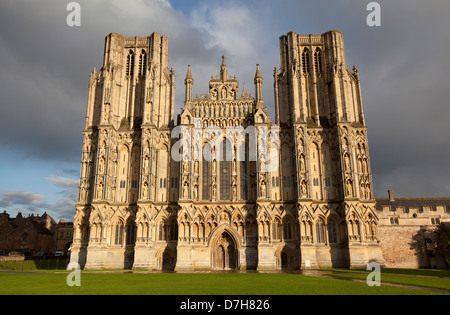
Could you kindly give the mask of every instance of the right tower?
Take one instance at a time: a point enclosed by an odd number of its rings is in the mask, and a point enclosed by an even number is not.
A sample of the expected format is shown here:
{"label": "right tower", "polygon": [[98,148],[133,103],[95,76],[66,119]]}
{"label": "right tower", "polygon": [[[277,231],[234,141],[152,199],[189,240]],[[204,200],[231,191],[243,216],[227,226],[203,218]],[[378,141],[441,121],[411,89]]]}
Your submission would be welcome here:
{"label": "right tower", "polygon": [[301,268],[336,266],[347,266],[351,268],[365,268],[368,262],[375,261],[383,265],[383,260],[378,233],[378,220],[375,207],[367,134],[363,111],[359,75],[355,66],[350,71],[346,64],[342,32],[334,30],[320,35],[297,35],[294,31],[280,37],[281,70],[274,70],[274,81],[276,120],[281,133],[289,133],[295,142],[296,176],[298,217],[300,228],[299,251]]}

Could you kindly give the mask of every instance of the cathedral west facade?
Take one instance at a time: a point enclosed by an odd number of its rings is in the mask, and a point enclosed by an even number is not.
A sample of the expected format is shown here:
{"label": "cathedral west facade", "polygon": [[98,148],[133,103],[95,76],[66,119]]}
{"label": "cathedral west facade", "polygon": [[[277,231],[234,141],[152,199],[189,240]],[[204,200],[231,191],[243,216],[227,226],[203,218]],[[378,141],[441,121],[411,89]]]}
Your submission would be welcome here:
{"label": "cathedral west facade", "polygon": [[103,68],[91,73],[84,135],[79,194],[76,209],[71,260],[86,269],[119,268],[186,271],[197,270],[272,270],[335,267],[364,268],[369,262],[376,261],[383,265],[376,203],[373,192],[369,150],[358,71],[347,67],[342,33],[334,30],[321,35],[299,35],[293,32],[280,37],[281,67],[274,70],[275,120],[269,116],[263,97],[263,78],[258,64],[255,70],[253,95],[240,87],[237,77],[229,74],[225,57],[218,61],[218,73],[210,78],[208,93],[194,97],[194,78],[190,65],[186,73],[184,107],[175,122],[174,70],[168,66],[168,38],[155,33],[148,37],[127,37],[114,33],[106,37]]}

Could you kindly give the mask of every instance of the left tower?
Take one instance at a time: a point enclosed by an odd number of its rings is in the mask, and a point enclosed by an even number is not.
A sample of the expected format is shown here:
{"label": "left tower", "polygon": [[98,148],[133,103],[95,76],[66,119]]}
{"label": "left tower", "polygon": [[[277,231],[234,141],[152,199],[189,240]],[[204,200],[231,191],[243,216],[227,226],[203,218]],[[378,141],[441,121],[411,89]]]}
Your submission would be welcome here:
{"label": "left tower", "polygon": [[[93,70],[90,77],[81,166],[79,191],[74,222],[74,241],[72,247],[71,262],[79,263],[82,268],[93,269],[139,267],[145,260],[145,267],[158,267],[149,265],[156,264],[153,242],[157,237],[153,219],[162,212],[169,220],[176,212],[177,187],[170,185],[170,178],[175,178],[178,171],[177,166],[170,161],[170,131],[174,123],[174,71],[168,67],[168,38],[157,33],[147,37],[126,37],[116,33],[111,33],[105,38],[104,61],[100,71]],[[163,254],[170,258],[175,254],[166,251],[171,242],[165,241]]]}

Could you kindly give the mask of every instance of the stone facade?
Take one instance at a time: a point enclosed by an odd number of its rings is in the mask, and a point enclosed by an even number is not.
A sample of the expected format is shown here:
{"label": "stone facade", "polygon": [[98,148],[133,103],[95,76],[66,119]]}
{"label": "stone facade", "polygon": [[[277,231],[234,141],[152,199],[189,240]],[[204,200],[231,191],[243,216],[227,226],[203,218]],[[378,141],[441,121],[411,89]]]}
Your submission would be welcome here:
{"label": "stone facade", "polygon": [[185,95],[184,106],[175,125],[174,112],[174,71],[168,65],[168,38],[155,33],[148,37],[127,37],[114,33],[107,35],[102,70],[91,72],[83,147],[79,195],[76,210],[71,261],[87,269],[124,268],[177,271],[250,269],[265,270],[336,267],[359,268],[374,260],[383,265],[380,223],[381,217],[374,200],[367,131],[364,118],[358,69],[347,67],[342,34],[334,30],[321,35],[298,35],[292,32],[280,37],[281,67],[274,70],[275,122],[268,114],[263,98],[261,70],[256,66],[254,96],[245,89],[240,89],[236,76],[229,76],[225,56],[220,65],[219,74],[211,77],[208,93],[193,98],[194,78],[190,65],[185,78]]}

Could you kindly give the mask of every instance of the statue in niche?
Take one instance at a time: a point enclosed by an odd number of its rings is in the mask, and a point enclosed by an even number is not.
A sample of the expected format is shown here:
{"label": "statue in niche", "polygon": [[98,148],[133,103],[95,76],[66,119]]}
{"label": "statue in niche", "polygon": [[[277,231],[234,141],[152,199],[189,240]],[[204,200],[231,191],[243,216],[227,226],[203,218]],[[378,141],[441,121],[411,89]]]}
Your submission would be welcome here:
{"label": "statue in niche", "polygon": [[196,185],[195,184],[193,192],[194,196],[193,195],[194,200],[197,200],[198,196],[198,186]]}
{"label": "statue in niche", "polygon": [[114,201],[115,199],[115,195],[116,187],[114,183],[111,189],[111,200]]}
{"label": "statue in niche", "polygon": [[148,184],[146,181],[143,186],[142,193],[142,197],[143,199],[147,199],[148,193]]}
{"label": "statue in niche", "polygon": [[97,188],[97,195],[98,199],[103,199],[103,185],[102,181],[99,181]]}
{"label": "statue in niche", "polygon": [[216,196],[216,184],[217,183],[213,182],[212,187],[212,199],[215,200]]}
{"label": "statue in niche", "polygon": [[199,170],[199,161],[195,161],[194,166],[194,173],[197,174],[198,174]]}
{"label": "statue in niche", "polygon": [[347,183],[347,192],[349,197],[353,197],[353,189],[351,180],[348,180]]}
{"label": "statue in niche", "polygon": [[149,158],[147,154],[144,158],[143,172],[146,173],[148,173],[149,162]]}
{"label": "statue in niche", "polygon": [[103,173],[104,172],[105,162],[105,157],[103,156],[100,157],[99,168],[99,173]]}
{"label": "statue in niche", "polygon": [[224,87],[221,92],[221,97],[222,99],[226,99],[227,97],[227,91],[225,87]]}
{"label": "statue in niche", "polygon": [[307,194],[307,190],[306,181],[304,180],[302,180],[301,185],[301,190],[302,196],[306,196]]}
{"label": "statue in niche", "polygon": [[366,185],[366,199],[370,199],[371,197],[371,192],[370,185]]}
{"label": "statue in niche", "polygon": [[232,189],[232,197],[234,200],[237,199],[237,187],[236,182],[233,178]]}
{"label": "statue in niche", "polygon": [[265,180],[262,180],[260,185],[261,193],[261,197],[265,197],[266,195],[266,185]]}
{"label": "statue in niche", "polygon": [[300,157],[300,170],[303,171],[305,170],[305,158],[303,154],[301,154]]}
{"label": "statue in niche", "polygon": [[350,159],[348,154],[345,154],[344,158],[345,164],[345,170],[350,170]]}
{"label": "statue in niche", "polygon": [[189,162],[185,161],[183,164],[183,169],[184,171],[182,172],[187,173],[189,172]]}
{"label": "statue in niche", "polygon": [[189,192],[189,186],[187,182],[185,182],[183,186],[183,196],[184,198],[188,198]]}

